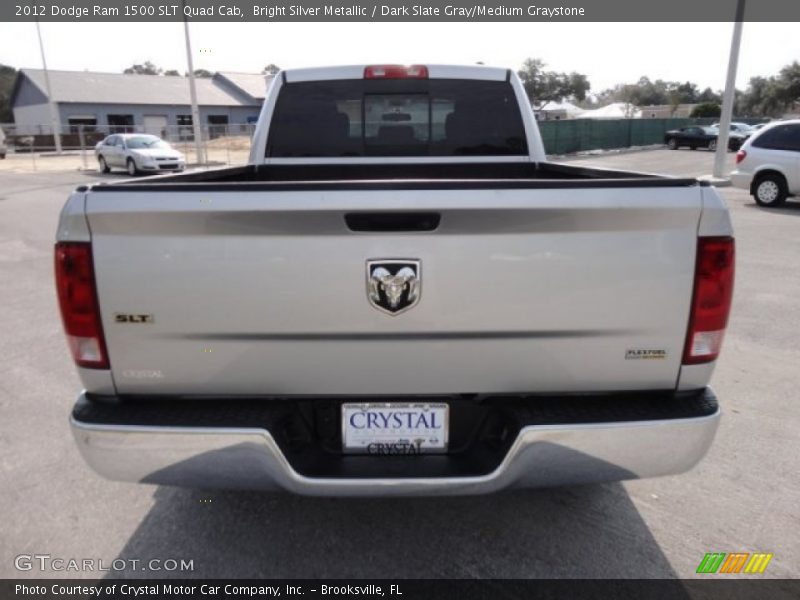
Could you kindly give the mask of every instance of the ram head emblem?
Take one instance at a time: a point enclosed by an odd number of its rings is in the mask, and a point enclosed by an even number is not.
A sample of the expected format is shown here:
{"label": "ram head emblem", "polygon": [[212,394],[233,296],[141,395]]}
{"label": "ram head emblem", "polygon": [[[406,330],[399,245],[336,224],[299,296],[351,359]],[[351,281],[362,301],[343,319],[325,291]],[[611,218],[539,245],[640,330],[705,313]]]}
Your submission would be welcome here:
{"label": "ram head emblem", "polygon": [[419,300],[421,292],[421,265],[419,260],[369,260],[367,264],[367,288],[368,298],[372,306],[390,315],[397,315],[414,306]]}

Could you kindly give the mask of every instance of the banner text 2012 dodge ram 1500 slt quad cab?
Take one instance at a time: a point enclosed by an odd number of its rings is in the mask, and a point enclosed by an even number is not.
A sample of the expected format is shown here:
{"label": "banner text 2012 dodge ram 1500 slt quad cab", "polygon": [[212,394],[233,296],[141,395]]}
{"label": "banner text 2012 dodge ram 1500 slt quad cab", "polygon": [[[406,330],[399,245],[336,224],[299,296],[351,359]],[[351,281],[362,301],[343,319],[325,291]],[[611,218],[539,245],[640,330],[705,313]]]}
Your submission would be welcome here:
{"label": "banner text 2012 dodge ram 1500 slt quad cab", "polygon": [[55,252],[57,287],[65,329],[84,387],[70,420],[79,449],[92,469],[111,479],[204,487],[277,488],[317,495],[469,494],[506,488],[627,479],[684,472],[698,462],[710,446],[721,414],[709,382],[726,326],[733,288],[734,244],[728,210],[714,189],[695,180],[549,164],[524,88],[512,71],[478,66],[383,66],[286,70],[272,80],[246,166],[80,187],[70,196],[61,215]]}

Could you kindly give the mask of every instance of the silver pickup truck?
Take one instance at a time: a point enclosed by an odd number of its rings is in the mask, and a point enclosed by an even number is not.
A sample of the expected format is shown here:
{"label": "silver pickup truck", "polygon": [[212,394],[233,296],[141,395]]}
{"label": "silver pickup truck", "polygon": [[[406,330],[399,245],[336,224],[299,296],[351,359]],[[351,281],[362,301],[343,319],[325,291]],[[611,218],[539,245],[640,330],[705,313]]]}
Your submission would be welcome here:
{"label": "silver pickup truck", "polygon": [[69,420],[80,452],[95,471],[111,479],[183,486],[278,489],[313,495],[476,494],[507,488],[630,479],[684,472],[701,460],[712,442],[721,413],[709,382],[726,327],[733,288],[734,244],[728,210],[714,189],[694,180],[549,163],[522,83],[511,70],[483,67],[377,65],[281,71],[268,90],[247,166],[83,186],[72,192],[61,215],[55,251],[57,288],[65,330],[84,387]]}

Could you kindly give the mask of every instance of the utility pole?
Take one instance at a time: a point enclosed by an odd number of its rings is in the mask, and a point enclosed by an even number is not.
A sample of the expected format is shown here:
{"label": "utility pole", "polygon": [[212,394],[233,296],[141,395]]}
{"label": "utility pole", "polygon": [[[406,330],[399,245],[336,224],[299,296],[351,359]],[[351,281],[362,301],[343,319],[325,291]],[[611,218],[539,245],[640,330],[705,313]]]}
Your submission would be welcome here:
{"label": "utility pole", "polygon": [[719,130],[712,177],[716,179],[725,179],[725,160],[728,148],[730,125],[732,119],[733,105],[735,98],[735,86],[745,8],[745,0],[738,0],[730,51],[726,83],[721,112]]}
{"label": "utility pole", "polygon": [[53,101],[49,75],[38,17],[36,21],[36,26],[44,73],[45,87],[47,95],[51,119],[51,126],[54,136],[56,151],[58,155],[62,155],[61,130],[61,126],[57,108]]}
{"label": "utility pole", "polygon": [[[184,25],[189,84],[190,92],[192,121],[193,125],[193,134],[195,143],[196,157],[197,164],[205,164],[203,148],[199,109],[197,101],[197,97],[192,55],[191,45],[189,33],[188,20],[184,9]],[[182,3],[185,10],[185,0]]]}

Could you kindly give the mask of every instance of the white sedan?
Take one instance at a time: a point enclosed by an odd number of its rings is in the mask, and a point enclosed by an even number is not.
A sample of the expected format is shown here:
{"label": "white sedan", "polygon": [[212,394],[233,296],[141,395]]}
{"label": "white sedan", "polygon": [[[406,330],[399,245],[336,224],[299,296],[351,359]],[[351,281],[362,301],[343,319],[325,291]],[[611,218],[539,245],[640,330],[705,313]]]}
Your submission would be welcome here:
{"label": "white sedan", "polygon": [[100,171],[107,174],[112,168],[123,168],[132,176],[142,172],[181,171],[185,169],[186,163],[184,155],[170,146],[167,142],[154,135],[142,134],[111,134],[95,146],[95,153]]}
{"label": "white sedan", "polygon": [[736,155],[736,169],[730,174],[733,185],[748,190],[759,205],[773,207],[782,205],[789,196],[800,195],[800,120],[789,120],[770,123],[747,140]]}

